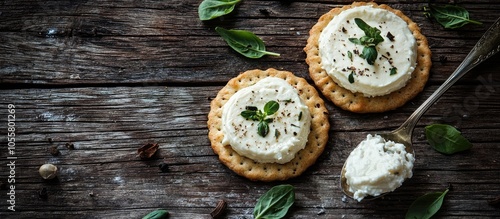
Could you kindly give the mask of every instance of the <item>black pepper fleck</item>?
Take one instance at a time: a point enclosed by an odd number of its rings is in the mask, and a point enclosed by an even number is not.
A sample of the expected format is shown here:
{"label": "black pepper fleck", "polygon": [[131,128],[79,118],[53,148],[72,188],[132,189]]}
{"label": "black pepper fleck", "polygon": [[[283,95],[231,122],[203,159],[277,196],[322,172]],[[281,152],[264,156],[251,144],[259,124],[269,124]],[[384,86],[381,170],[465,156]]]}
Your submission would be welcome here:
{"label": "black pepper fleck", "polygon": [[386,36],[390,41],[394,41],[394,35],[392,35],[389,31]]}

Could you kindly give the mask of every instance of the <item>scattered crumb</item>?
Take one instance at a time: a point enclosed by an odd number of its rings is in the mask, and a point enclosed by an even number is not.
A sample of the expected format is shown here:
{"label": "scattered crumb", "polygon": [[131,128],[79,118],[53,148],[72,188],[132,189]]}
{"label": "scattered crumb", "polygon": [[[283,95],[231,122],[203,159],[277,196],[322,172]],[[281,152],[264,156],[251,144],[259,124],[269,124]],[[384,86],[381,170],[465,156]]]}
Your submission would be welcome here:
{"label": "scattered crumb", "polygon": [[347,197],[345,194],[342,198],[342,202],[345,203],[347,203],[348,202]]}
{"label": "scattered crumb", "polygon": [[60,152],[57,147],[58,146],[53,146],[49,148],[49,153],[54,156],[58,156],[60,153]]}
{"label": "scattered crumb", "polygon": [[326,213],[325,210],[324,206],[320,206],[316,208],[319,208],[319,211],[317,213],[317,215],[322,215]]}
{"label": "scattered crumb", "polygon": [[74,148],[74,144],[70,142],[69,142],[65,144],[66,148],[70,149],[71,150],[75,149]]}

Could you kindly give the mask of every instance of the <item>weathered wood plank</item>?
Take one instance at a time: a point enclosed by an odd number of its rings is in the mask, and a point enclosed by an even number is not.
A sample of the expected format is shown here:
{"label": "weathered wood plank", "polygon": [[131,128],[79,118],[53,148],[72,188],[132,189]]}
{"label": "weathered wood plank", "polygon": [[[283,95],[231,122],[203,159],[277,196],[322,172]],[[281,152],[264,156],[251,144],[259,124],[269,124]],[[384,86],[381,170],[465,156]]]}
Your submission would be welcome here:
{"label": "weathered wood plank", "polygon": [[[170,1],[166,2],[148,1],[140,3],[135,1],[95,3],[94,1],[82,1],[38,2],[13,1],[3,3],[0,17],[4,18],[0,24],[0,82],[13,84],[70,85],[74,84],[143,83],[223,83],[242,71],[250,69],[271,67],[293,71],[299,76],[307,78],[307,66],[304,61],[305,55],[302,50],[306,43],[309,30],[321,15],[334,6],[350,3],[350,1],[340,1],[336,3],[299,1],[290,3],[282,3],[278,1],[258,1],[242,2],[234,13],[221,20],[202,22],[197,19],[197,6],[200,1]],[[464,7],[470,8],[471,16],[479,16],[485,25],[469,25],[466,30],[446,30],[424,17],[421,9],[428,1],[412,1],[408,2],[386,1],[380,3],[386,3],[402,10],[419,23],[432,48],[434,65],[431,80],[441,82],[452,72],[486,29],[497,17],[500,10],[500,4],[495,1],[487,1],[475,4],[463,2]],[[268,46],[269,50],[281,53],[282,57],[268,57],[258,60],[249,60],[232,51],[214,31],[215,26],[250,30],[261,36]],[[499,56],[495,56],[493,61],[484,64],[483,70],[492,73],[498,71]],[[439,63],[444,57],[448,60],[443,64]]]}
{"label": "weathered wood plank", "polygon": [[[7,109],[7,104],[16,104],[16,215],[6,211],[8,202],[0,202],[0,218],[115,218],[138,218],[157,208],[169,209],[173,218],[210,218],[208,214],[221,198],[229,203],[227,218],[250,218],[257,198],[278,182],[272,183],[251,182],[235,174],[219,162],[208,141],[206,124],[210,101],[229,79],[248,69],[273,67],[292,71],[297,75],[308,79],[303,49],[311,27],[322,14],[334,7],[351,3],[351,1],[242,1],[231,15],[209,22],[200,22],[197,17],[198,0],[95,1],[91,0],[27,1],[0,1],[0,105]],[[340,169],[351,150],[366,134],[396,128],[451,74],[479,38],[500,13],[500,4],[497,0],[465,1],[455,2],[471,11],[471,17],[484,22],[482,26],[470,25],[460,30],[446,30],[423,16],[421,8],[429,2],[423,0],[389,1],[378,1],[403,11],[420,25],[431,46],[433,66],[429,82],[423,93],[401,108],[387,113],[359,115],[343,111],[327,102],[331,125],[328,145],[316,163],[301,176],[287,181],[296,187],[296,202],[289,214],[290,218],[401,218],[414,199],[428,192],[442,191],[451,184],[453,188],[436,218],[491,218],[499,216],[498,208],[486,203],[500,195],[499,125],[500,101],[499,55],[494,56],[467,75],[424,115],[414,132],[414,143],[417,159],[413,178],[398,190],[376,201],[359,203],[345,197],[339,189]],[[251,30],[263,38],[269,50],[281,53],[282,57],[267,57],[257,60],[246,59],[233,52],[213,30],[217,26]],[[472,150],[451,156],[439,154],[429,147],[424,135],[424,125],[440,122],[456,125],[474,145]],[[43,181],[37,174],[38,167],[44,163],[54,163],[61,169],[56,181]],[[160,143],[160,149],[153,159],[144,161],[137,157],[136,148],[151,141]],[[7,110],[0,110],[0,145],[6,145]],[[5,183],[9,173],[4,164],[0,168],[0,182]],[[43,187],[48,189],[48,199],[41,199],[38,194]],[[169,164],[169,171],[162,173],[157,166],[163,162]],[[48,150],[56,145],[61,154],[53,157]],[[0,152],[2,163],[6,163],[7,151],[4,147]],[[70,150],[63,145],[72,142],[75,148]]]}
{"label": "weathered wood plank", "polygon": [[[156,208],[165,208],[171,211],[174,218],[204,218],[220,198],[228,201],[230,218],[250,217],[256,199],[275,183],[252,182],[238,176],[221,164],[211,150],[207,135],[206,122],[210,101],[221,87],[175,87],[149,86],[145,87],[104,87],[0,90],[0,105],[5,106],[10,103],[16,104],[17,166],[16,186],[18,209],[35,218],[39,215],[57,217],[68,216],[92,218],[133,216],[139,217]],[[332,126],[328,145],[318,162],[300,177],[287,181],[296,187],[297,201],[291,213],[293,218],[306,218],[315,217],[322,211],[327,218],[348,217],[401,218],[413,200],[424,193],[444,190],[450,182],[454,188],[446,200],[440,217],[492,217],[498,215],[498,210],[487,204],[487,200],[493,199],[499,194],[500,172],[499,127],[498,106],[500,98],[499,88],[496,75],[491,84],[493,91],[485,99],[478,97],[477,109],[463,114],[459,110],[449,115],[461,115],[462,121],[454,121],[475,146],[471,151],[451,156],[442,155],[434,151],[427,145],[423,132],[423,125],[445,120],[445,113],[451,104],[463,105],[463,98],[472,95],[480,84],[462,85],[454,87],[424,116],[416,130],[414,140],[417,157],[415,176],[396,192],[374,202],[357,203],[344,197],[339,188],[339,173],[343,163],[356,143],[369,132],[396,128],[419,104],[409,104],[394,112],[377,115],[361,115],[344,112],[327,103]],[[158,154],[152,160],[142,161],[136,156],[136,148],[150,140],[161,144]],[[48,162],[58,165],[60,172],[57,182],[44,182],[38,175],[37,170],[40,165]],[[430,85],[415,102],[419,103],[437,87]],[[37,192],[44,187],[49,190],[48,200],[39,199]],[[61,154],[55,157],[49,154],[47,149],[58,144]],[[163,162],[169,164],[169,171],[163,174],[156,166]],[[7,111],[0,111],[1,124],[6,124]],[[1,128],[0,142],[6,143],[5,128]],[[70,150],[63,145],[67,142],[72,142],[76,149]],[[0,171],[0,178],[6,179],[7,171]],[[5,208],[7,203],[1,203],[0,207]]]}

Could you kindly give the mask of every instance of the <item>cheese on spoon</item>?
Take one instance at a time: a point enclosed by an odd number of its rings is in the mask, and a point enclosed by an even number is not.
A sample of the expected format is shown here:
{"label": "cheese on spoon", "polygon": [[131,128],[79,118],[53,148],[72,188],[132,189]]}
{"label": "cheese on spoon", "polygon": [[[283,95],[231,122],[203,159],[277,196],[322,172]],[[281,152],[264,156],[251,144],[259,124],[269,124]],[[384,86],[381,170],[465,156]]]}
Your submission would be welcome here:
{"label": "cheese on spoon", "polygon": [[412,170],[415,159],[413,154],[407,152],[403,144],[392,141],[387,141],[379,135],[373,136],[369,134],[366,139],[361,142],[350,154],[346,162],[345,172],[346,182],[349,186],[349,191],[353,193],[353,198],[360,201],[367,196],[378,196],[384,193],[393,191],[397,188],[401,186],[405,179],[412,177]]}

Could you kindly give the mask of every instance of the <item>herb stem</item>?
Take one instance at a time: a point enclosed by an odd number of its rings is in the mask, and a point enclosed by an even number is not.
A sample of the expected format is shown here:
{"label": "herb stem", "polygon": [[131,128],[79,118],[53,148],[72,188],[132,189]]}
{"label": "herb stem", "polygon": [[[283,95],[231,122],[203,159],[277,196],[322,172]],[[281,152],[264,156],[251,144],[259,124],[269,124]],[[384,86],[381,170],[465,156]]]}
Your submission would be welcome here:
{"label": "herb stem", "polygon": [[268,55],[277,56],[281,56],[279,55],[281,54],[272,52],[266,51],[259,51],[261,52]]}
{"label": "herb stem", "polygon": [[476,24],[480,25],[483,23],[478,21],[477,21],[466,18],[459,16],[451,14],[446,14],[450,17],[455,18],[461,20],[467,21],[467,22]]}

